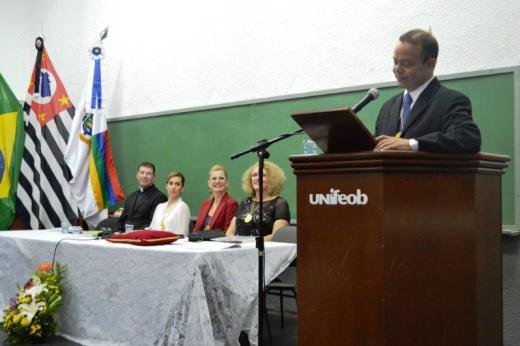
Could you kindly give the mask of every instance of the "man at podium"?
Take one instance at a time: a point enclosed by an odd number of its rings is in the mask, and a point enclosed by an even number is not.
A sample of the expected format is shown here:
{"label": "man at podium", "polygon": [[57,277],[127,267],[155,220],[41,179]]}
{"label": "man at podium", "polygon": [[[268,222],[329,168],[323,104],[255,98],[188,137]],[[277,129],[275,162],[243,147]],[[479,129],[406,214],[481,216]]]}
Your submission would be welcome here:
{"label": "man at podium", "polygon": [[479,129],[472,119],[470,99],[461,93],[444,87],[433,74],[436,64],[438,53],[438,44],[436,39],[428,32],[416,28],[400,36],[398,44],[395,49],[393,59],[394,63],[393,71],[399,85],[404,91],[386,102],[381,109],[376,124],[376,150],[392,150],[421,151],[441,153],[462,154],[476,153],[480,150],[481,140]]}

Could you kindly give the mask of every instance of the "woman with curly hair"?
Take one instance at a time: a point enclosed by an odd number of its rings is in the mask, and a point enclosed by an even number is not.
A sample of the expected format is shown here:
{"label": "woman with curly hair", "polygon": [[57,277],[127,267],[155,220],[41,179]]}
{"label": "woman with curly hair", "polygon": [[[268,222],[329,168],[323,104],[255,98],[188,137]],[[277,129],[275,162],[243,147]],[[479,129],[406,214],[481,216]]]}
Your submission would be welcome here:
{"label": "woman with curly hair", "polygon": [[[262,217],[263,223],[262,234],[265,240],[271,240],[275,232],[279,229],[289,224],[290,220],[290,213],[288,203],[284,198],[279,196],[284,187],[286,178],[282,169],[275,164],[269,161],[265,161],[263,173],[263,192]],[[244,174],[242,178],[242,189],[249,196],[242,200],[238,209],[226,233],[229,236],[235,235],[246,236],[256,236],[259,231],[260,216],[259,213],[259,183],[258,164],[256,163],[250,167]]]}

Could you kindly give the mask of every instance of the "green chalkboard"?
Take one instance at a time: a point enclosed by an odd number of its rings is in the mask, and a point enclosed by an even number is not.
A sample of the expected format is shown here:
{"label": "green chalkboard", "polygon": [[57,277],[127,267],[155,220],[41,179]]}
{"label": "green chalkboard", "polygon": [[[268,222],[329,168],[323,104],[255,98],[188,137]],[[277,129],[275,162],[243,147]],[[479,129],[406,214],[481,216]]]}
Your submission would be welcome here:
{"label": "green chalkboard", "polygon": [[[348,92],[203,110],[159,116],[109,122],[109,130],[116,164],[124,191],[128,194],[136,188],[135,172],[139,162],[147,160],[155,163],[157,167],[157,186],[164,189],[164,179],[171,170],[180,170],[187,177],[183,199],[189,204],[193,217],[197,214],[200,202],[208,196],[207,181],[207,171],[213,164],[218,163],[226,167],[230,176],[230,192],[238,201],[244,197],[240,187],[242,173],[258,159],[251,154],[232,161],[229,157],[254,145],[258,140],[269,139],[299,128],[289,115],[294,112],[354,105],[366,92],[362,91]],[[482,151],[509,155],[512,159],[506,174],[503,178],[503,225],[515,225],[514,163],[514,72],[444,80],[444,85],[462,92],[469,96],[473,105],[475,122],[481,127],[483,141]],[[303,153],[302,140],[308,137],[300,135],[270,146],[271,160],[280,165],[287,174],[287,184],[282,194],[289,202],[293,219],[297,218],[295,180],[287,156]],[[369,129],[373,130],[378,111],[384,102],[401,90],[395,87],[380,88],[380,98],[367,106],[358,115]]]}

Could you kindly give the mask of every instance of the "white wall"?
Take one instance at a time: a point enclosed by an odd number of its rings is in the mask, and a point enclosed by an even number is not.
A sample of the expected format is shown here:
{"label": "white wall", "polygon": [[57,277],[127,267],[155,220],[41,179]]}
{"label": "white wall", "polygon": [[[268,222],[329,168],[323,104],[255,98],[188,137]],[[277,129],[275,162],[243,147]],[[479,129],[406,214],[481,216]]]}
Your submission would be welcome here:
{"label": "white wall", "polygon": [[134,1],[99,0],[77,1],[52,0],[0,0],[0,70],[18,97],[24,100],[27,83],[35,61],[34,38],[42,33],[45,37],[47,50],[73,102],[77,102],[85,82],[88,60],[87,49],[97,38],[102,28],[109,25],[109,36],[106,40],[109,118],[154,113],[224,103],[391,81],[392,52],[399,35],[409,29],[431,27],[441,46],[437,74],[446,74],[520,65],[520,0],[507,0],[417,1],[403,0],[399,2],[376,0],[355,1],[337,0],[246,0]]}

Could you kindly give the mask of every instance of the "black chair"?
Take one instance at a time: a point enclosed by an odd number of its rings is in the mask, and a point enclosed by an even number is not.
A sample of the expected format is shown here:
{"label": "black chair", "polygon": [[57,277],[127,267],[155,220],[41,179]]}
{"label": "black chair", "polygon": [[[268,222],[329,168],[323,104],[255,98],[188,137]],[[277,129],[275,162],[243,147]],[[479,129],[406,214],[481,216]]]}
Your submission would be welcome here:
{"label": "black chair", "polygon": [[[296,290],[296,276],[293,274],[291,278],[283,280],[281,278],[285,272],[277,278],[267,285],[265,291],[266,294],[279,296],[280,300],[281,328],[284,328],[284,297],[294,298],[296,300],[297,295]],[[278,230],[273,236],[272,241],[278,242],[293,243],[297,243],[297,231],[296,226],[288,225]],[[296,267],[296,258],[285,271],[295,271]]]}

